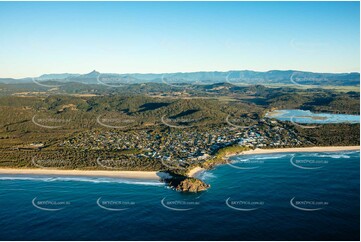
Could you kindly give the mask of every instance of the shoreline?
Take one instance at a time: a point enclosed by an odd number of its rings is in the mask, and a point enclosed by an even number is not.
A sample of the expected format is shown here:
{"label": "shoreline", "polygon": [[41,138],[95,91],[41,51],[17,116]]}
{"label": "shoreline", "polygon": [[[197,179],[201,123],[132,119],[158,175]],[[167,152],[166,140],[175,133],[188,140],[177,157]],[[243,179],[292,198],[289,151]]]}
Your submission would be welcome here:
{"label": "shoreline", "polygon": [[[330,152],[351,151],[355,151],[360,150],[360,146],[318,146],[314,147],[305,147],[289,148],[285,148],[265,149],[257,148],[253,150],[242,151],[242,152],[229,153],[222,158],[224,159],[228,159],[231,157],[241,155],[249,155],[264,154],[283,153],[304,152]],[[199,166],[198,166],[188,171],[187,175],[190,177],[195,177],[200,173],[206,170],[206,169]],[[219,165],[222,164],[221,162]]]}
{"label": "shoreline", "polygon": [[196,176],[207,169],[203,168],[202,168],[198,166],[196,167],[195,167],[192,169],[188,171],[187,176],[190,177],[194,177],[192,178],[198,177]]}
{"label": "shoreline", "polygon": [[79,176],[96,177],[117,178],[130,179],[153,180],[160,180],[167,174],[163,172],[149,171],[117,171],[95,170],[71,170],[49,169],[23,168],[0,168],[0,175],[34,175],[57,176]]}
{"label": "shoreline", "polygon": [[242,155],[263,154],[282,153],[303,152],[330,152],[349,151],[353,151],[360,150],[360,146],[317,146],[315,147],[307,147],[289,148],[285,148],[265,149],[257,148],[253,150],[244,151],[238,154],[229,154],[224,158],[228,158],[232,156],[238,155]]}
{"label": "shoreline", "polygon": [[[34,175],[57,176],[77,176],[100,177],[131,179],[152,180],[161,180],[167,177],[169,178],[169,174],[165,172],[155,171],[121,171],[113,170],[115,171],[99,170],[71,170],[49,169],[25,168],[0,168],[0,175]],[[268,154],[277,153],[307,152],[328,152],[349,151],[353,151],[360,150],[360,146],[325,146],[323,147],[311,147],[289,148],[263,149],[258,148],[254,150],[250,150],[239,152],[232,153],[228,153],[222,159],[227,159],[233,156],[242,155]],[[187,172],[187,176],[195,178],[198,174],[206,170],[205,168],[198,166],[193,168]]]}

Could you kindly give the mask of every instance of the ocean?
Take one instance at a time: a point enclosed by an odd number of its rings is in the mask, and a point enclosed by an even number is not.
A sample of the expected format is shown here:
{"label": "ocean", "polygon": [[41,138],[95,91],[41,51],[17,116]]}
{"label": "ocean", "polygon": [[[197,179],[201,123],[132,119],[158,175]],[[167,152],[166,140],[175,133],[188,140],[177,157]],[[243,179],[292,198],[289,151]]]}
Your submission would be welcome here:
{"label": "ocean", "polygon": [[360,154],[357,150],[348,152],[288,153],[237,156],[232,158],[232,164],[223,165],[197,175],[212,186],[208,191],[198,194],[184,194],[173,190],[158,181],[130,180],[122,180],[107,178],[77,177],[57,177],[13,175],[0,175],[0,240],[7,240],[359,240],[360,228]]}

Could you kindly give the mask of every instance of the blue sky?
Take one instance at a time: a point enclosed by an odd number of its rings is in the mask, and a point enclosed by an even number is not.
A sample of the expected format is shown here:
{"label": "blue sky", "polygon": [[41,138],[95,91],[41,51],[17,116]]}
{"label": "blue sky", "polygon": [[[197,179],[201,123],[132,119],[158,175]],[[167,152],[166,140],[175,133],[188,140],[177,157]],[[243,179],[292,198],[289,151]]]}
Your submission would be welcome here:
{"label": "blue sky", "polygon": [[36,76],[46,73],[86,73],[95,69],[101,72],[124,73],[157,73],[166,72],[248,70],[266,71],[274,69],[285,70],[292,69],[319,72],[346,72],[359,71],[360,61],[360,49],[359,2],[154,2],[0,2],[0,77],[17,77]]}

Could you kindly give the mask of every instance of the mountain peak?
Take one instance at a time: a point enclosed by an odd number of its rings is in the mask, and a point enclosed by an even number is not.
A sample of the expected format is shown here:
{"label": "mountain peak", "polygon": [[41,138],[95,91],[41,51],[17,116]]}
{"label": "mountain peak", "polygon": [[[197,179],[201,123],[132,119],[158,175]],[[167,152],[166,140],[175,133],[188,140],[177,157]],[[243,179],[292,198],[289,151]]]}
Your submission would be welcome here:
{"label": "mountain peak", "polygon": [[81,77],[91,78],[95,78],[99,76],[100,74],[101,73],[95,70],[92,71],[92,72],[82,75]]}
{"label": "mountain peak", "polygon": [[93,71],[87,74],[88,75],[94,75],[95,74],[99,75],[101,73],[95,70],[93,70]]}

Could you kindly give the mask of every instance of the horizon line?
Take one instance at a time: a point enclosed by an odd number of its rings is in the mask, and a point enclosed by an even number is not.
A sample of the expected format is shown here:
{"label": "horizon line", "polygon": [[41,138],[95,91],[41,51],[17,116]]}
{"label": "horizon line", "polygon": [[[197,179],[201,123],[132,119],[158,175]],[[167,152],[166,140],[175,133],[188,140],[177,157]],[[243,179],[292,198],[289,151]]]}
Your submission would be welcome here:
{"label": "horizon line", "polygon": [[247,69],[221,70],[208,70],[190,71],[186,71],[164,72],[125,72],[121,73],[113,72],[102,72],[98,71],[95,69],[91,70],[93,71],[82,73],[68,72],[64,72],[44,73],[37,76],[15,77],[0,77],[0,78],[5,79],[5,78],[14,79],[19,79],[34,78],[39,77],[43,75],[57,75],[66,74],[81,75],[85,75],[94,72],[98,72],[101,74],[109,74],[128,75],[132,75],[136,74],[143,75],[151,75],[172,74],[176,74],[180,73],[184,74],[187,73],[208,72],[217,72],[224,73],[229,72],[244,71],[259,72],[264,73],[274,71],[283,71],[304,72],[320,74],[351,74],[353,73],[360,74],[360,71],[333,72],[311,71],[303,70],[281,69],[271,69],[264,71]]}

